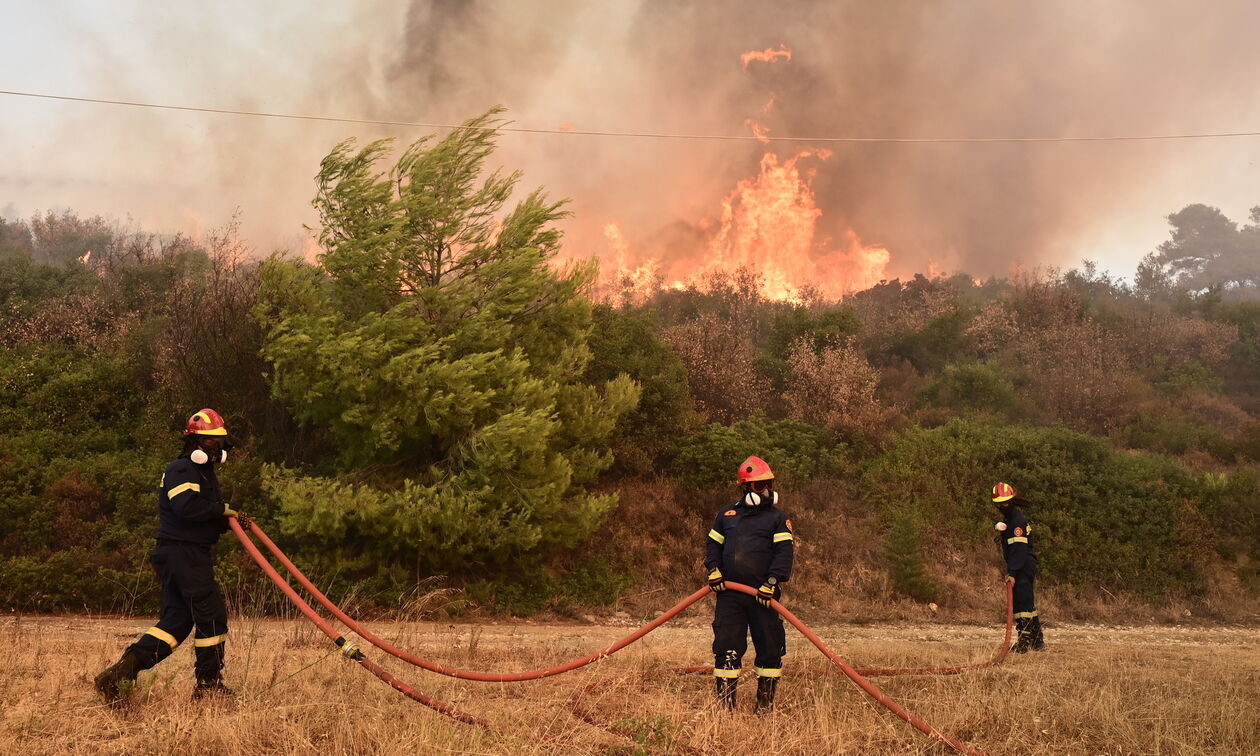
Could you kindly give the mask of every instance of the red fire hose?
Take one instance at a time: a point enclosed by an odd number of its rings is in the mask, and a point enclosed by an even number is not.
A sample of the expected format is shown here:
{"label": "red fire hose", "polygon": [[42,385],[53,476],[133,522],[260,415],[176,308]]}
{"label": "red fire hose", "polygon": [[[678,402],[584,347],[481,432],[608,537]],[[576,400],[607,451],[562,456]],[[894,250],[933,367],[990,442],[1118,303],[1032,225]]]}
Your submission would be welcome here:
{"label": "red fire hose", "polygon": [[[563,673],[601,659],[638,640],[710,593],[707,586],[698,590],[648,624],[603,650],[555,667],[520,673],[487,673],[450,668],[415,656],[393,646],[364,628],[343,612],[310,582],[257,525],[251,523],[250,530],[313,597],[348,627],[363,638],[387,653],[424,669],[453,677],[481,681],[505,682],[537,679]],[[349,657],[405,695],[443,714],[459,721],[495,729],[491,723],[419,693],[395,678],[365,657],[355,644],[350,644],[301,597],[260,552],[235,517],[228,517],[231,527],[252,558],[296,606]],[[909,712],[883,693],[833,651],[803,622],[777,601],[772,601],[770,605],[811,642],[851,680],[870,696],[918,730],[960,752],[974,756],[986,756],[979,751],[938,730]],[[979,664],[927,670],[870,670],[876,674],[954,674],[970,669],[991,666],[1004,659],[1011,632],[1011,613],[1012,591],[1007,585],[1008,620],[1003,647],[992,660]],[[727,588],[755,596],[758,592],[749,586],[727,581]]]}

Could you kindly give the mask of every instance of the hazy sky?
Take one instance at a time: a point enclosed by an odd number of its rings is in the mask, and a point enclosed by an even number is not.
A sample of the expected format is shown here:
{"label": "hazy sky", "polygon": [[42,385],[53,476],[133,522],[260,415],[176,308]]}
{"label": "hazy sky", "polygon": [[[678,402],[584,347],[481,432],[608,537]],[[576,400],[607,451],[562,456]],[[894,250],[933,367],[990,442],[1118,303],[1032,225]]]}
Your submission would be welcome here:
{"label": "hazy sky", "polygon": [[[1238,0],[1208,3],[1163,0],[1044,2],[768,2],[420,0],[413,2],[17,2],[7,1],[0,26],[0,89],[238,109],[439,122],[459,121],[500,102],[522,126],[746,134],[748,117],[761,117],[774,135],[939,136],[1049,136],[1260,130],[1260,3]],[[822,232],[839,235],[846,228],[892,252],[889,274],[904,276],[928,268],[1003,275],[1015,264],[1074,264],[1089,256],[1124,277],[1168,234],[1164,216],[1193,201],[1216,205],[1238,221],[1260,200],[1260,138],[1143,143],[987,145],[853,145],[814,165]],[[341,138],[420,137],[410,130],[145,110],[0,96],[0,213],[10,218],[57,207],[133,220],[151,231],[198,231],[222,225],[239,206],[247,236],[261,250],[302,245],[318,161]],[[525,171],[525,183],[573,200],[568,237],[572,255],[606,253],[603,224],[617,222],[634,248],[684,258],[701,252],[678,240],[717,215],[723,198],[740,179],[754,174],[764,149],[758,142],[665,142],[552,135],[504,135],[498,161]],[[741,67],[739,52],[782,45],[793,49],[792,61]],[[774,108],[760,115],[772,92]]]}

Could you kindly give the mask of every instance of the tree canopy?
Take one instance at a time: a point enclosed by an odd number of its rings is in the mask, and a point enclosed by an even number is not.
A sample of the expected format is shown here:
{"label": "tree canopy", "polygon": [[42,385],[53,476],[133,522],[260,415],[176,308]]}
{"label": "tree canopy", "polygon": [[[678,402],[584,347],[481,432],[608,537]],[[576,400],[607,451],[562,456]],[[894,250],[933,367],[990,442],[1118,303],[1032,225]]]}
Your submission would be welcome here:
{"label": "tree canopy", "polygon": [[637,404],[640,388],[623,374],[594,387],[581,381],[591,354],[586,341],[592,318],[587,292],[595,274],[593,265],[551,266],[561,235],[552,224],[563,216],[562,204],[531,191],[507,214],[501,211],[516,189],[520,174],[484,173],[500,120],[496,108],[438,142],[426,137],[408,146],[388,170],[379,170],[392,144],[384,139],[358,149],[351,140],[338,145],[322,162],[314,204],[321,216],[322,269],[274,257],[264,268],[258,317],[267,330],[263,354],[273,368],[274,388],[302,421],[329,428],[339,454],[319,469],[266,468],[265,485],[281,501],[286,531],[335,547],[353,542],[363,565],[377,561],[434,571],[512,561],[540,546],[572,544],[586,535],[615,503],[613,495],[593,495],[583,488],[613,461],[605,446],[617,420]]}

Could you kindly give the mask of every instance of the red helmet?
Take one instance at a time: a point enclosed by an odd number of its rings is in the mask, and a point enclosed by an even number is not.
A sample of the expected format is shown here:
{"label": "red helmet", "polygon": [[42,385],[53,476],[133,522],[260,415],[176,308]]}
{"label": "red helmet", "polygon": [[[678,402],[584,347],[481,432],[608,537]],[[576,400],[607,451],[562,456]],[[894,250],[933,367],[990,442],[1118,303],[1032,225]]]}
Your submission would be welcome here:
{"label": "red helmet", "polygon": [[755,481],[774,480],[774,475],[770,467],[765,461],[758,457],[754,456],[750,456],[739,465],[738,478],[741,484]]}
{"label": "red helmet", "polygon": [[187,436],[195,434],[201,435],[220,436],[228,435],[224,420],[214,409],[204,408],[193,415],[188,419],[183,435]]}
{"label": "red helmet", "polygon": [[1016,497],[1016,491],[1010,484],[1003,482],[999,482],[992,488],[992,502],[1004,502]]}

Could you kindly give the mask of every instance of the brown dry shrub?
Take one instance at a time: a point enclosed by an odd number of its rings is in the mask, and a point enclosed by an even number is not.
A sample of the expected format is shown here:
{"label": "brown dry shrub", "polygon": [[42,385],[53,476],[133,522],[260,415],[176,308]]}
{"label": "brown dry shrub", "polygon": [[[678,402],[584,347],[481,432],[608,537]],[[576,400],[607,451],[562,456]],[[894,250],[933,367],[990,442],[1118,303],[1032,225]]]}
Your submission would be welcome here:
{"label": "brown dry shrub", "polygon": [[879,375],[854,345],[834,346],[815,351],[807,339],[794,344],[789,354],[791,377],[784,398],[790,418],[827,428],[844,436],[879,437],[884,433],[886,411],[875,396]]}
{"label": "brown dry shrub", "polygon": [[5,346],[36,345],[60,343],[95,350],[115,343],[138,321],[133,313],[116,313],[97,292],[84,294],[72,293],[41,303],[34,313],[27,316],[13,309],[0,319],[3,325],[0,343]]}
{"label": "brown dry shrub", "polygon": [[1178,400],[1179,407],[1190,415],[1218,429],[1227,435],[1235,435],[1254,420],[1249,414],[1230,399],[1224,396],[1196,390],[1189,392]]}
{"label": "brown dry shrub", "polygon": [[1030,332],[1018,342],[1017,351],[1026,369],[1028,402],[1032,406],[1075,429],[1098,433],[1108,433],[1123,426],[1133,418],[1141,392],[1141,383],[1130,367],[1117,339],[1092,320],[1062,321]]}
{"label": "brown dry shrub", "polygon": [[663,335],[664,341],[672,346],[687,369],[689,382],[698,409],[712,421],[730,423],[766,409],[771,400],[771,384],[755,370],[757,350],[748,331],[735,323],[710,314],[704,314],[696,319],[668,329]]}

